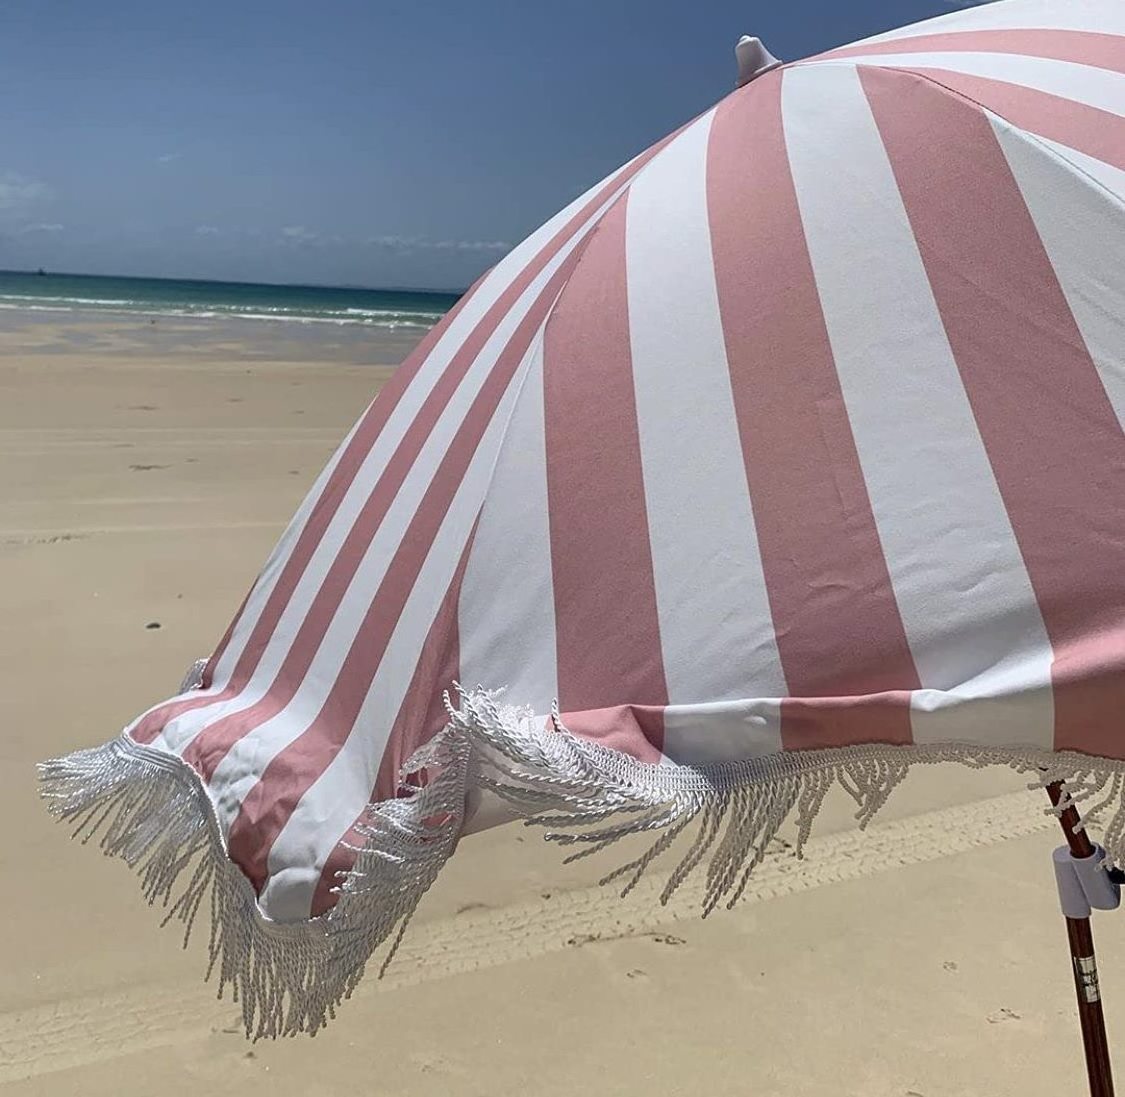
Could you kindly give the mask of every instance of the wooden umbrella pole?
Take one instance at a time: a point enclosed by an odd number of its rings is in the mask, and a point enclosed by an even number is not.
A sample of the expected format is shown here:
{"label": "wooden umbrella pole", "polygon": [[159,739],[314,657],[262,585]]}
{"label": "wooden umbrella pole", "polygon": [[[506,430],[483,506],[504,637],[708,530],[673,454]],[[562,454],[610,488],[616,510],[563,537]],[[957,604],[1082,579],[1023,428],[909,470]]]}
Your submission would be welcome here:
{"label": "wooden umbrella pole", "polygon": [[[1089,915],[1082,917],[1065,917],[1070,947],[1091,1097],[1113,1097],[1114,1089]],[[1075,828],[1081,822],[1078,812],[1069,804],[1058,816],[1071,854],[1074,858],[1083,859],[1094,857],[1095,850],[1084,830]],[[1047,785],[1047,792],[1053,806],[1058,807],[1064,795],[1061,781]]]}

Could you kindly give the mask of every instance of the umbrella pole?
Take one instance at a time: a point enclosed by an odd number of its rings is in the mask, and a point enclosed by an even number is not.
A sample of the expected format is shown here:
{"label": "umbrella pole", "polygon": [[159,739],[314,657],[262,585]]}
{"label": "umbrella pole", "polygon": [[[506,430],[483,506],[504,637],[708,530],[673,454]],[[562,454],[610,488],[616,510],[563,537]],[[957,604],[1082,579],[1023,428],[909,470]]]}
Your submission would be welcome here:
{"label": "umbrella pole", "polygon": [[[1064,883],[1060,876],[1060,891],[1069,940],[1091,1097],[1113,1097],[1114,1089],[1090,921],[1090,904],[1073,898],[1082,891],[1069,893],[1069,902],[1064,896]],[[1066,859],[1067,869],[1073,874],[1073,860],[1080,860],[1089,864],[1098,852],[1084,831],[1073,829],[1081,823],[1078,811],[1068,803],[1059,815],[1070,857]],[[1053,806],[1057,808],[1063,800],[1064,794],[1061,781],[1047,785],[1047,792]],[[1060,872],[1060,853],[1065,857],[1067,851],[1059,849],[1055,856],[1056,874]],[[1080,913],[1083,908],[1086,915],[1078,917],[1070,915]]]}

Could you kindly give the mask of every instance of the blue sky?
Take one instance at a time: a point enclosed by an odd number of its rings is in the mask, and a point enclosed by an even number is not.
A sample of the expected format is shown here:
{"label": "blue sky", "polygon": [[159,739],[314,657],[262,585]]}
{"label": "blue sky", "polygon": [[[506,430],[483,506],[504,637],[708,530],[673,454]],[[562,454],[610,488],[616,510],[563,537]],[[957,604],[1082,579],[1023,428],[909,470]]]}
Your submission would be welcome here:
{"label": "blue sky", "polygon": [[5,104],[0,163],[0,267],[263,281],[461,288],[560,206],[627,159],[728,92],[734,76],[733,45],[741,33],[758,34],[775,55],[787,60],[961,6],[952,0],[790,0],[768,4],[752,0],[571,0],[559,5],[520,0],[430,3],[417,0],[198,0],[190,6],[159,0],[6,0],[0,44],[0,100]]}

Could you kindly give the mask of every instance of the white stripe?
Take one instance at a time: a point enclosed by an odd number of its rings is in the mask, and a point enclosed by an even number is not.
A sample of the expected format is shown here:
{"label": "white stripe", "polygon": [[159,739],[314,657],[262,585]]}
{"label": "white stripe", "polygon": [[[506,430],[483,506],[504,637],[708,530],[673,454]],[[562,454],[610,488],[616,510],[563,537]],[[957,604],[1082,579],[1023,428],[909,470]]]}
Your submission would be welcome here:
{"label": "white stripe", "polygon": [[1003,3],[984,3],[906,27],[897,29],[862,40],[861,45],[896,40],[917,36],[971,30],[1020,29],[1076,30],[1125,35],[1125,6],[1118,0],[1009,0]]}
{"label": "white stripe", "polygon": [[[670,703],[674,706],[729,700],[745,695],[748,681],[764,697],[780,696],[787,692],[774,634],[738,428],[715,279],[707,201],[707,153],[713,115],[708,115],[676,140],[630,187],[626,231],[628,306],[634,388],[662,650]],[[680,723],[666,727],[665,750],[671,758],[681,754]],[[774,723],[775,749],[781,749],[780,728]],[[738,735],[743,729],[736,723],[724,726]]]}
{"label": "white stripe", "polygon": [[780,750],[781,698],[775,697],[690,705],[672,705],[664,709],[664,757],[668,762],[689,765],[699,765],[748,760],[774,754]]}
{"label": "white stripe", "polygon": [[1125,430],[1125,251],[1122,247],[1125,206],[1108,193],[1093,186],[1009,124],[992,116],[992,123],[1067,301],[1121,425]]}
{"label": "white stripe", "polygon": [[[991,52],[928,52],[853,56],[836,60],[815,61],[796,67],[802,69],[844,67],[864,65],[885,68],[934,69],[1000,81],[1038,91],[1119,115],[1125,115],[1125,74],[1065,61]],[[940,82],[940,71],[933,77]]]}
{"label": "white stripe", "polygon": [[[209,723],[235,712],[255,705],[271,687],[295,637],[344,541],[426,398],[453,356],[511,279],[495,280],[496,292],[486,292],[483,285],[461,311],[439,341],[400,400],[359,469],[288,602],[251,679],[235,698],[191,711],[166,725],[155,745],[181,754]],[[444,438],[450,438],[462,414],[457,410],[471,402],[511,332],[523,318],[540,289],[616,197],[617,191],[585,222],[506,315],[477,358],[424,446],[432,452],[435,444],[444,452]],[[415,485],[414,506],[429,483],[417,480],[417,461],[400,493]],[[529,239],[543,244],[544,229]],[[518,276],[527,262],[513,272]]]}
{"label": "white stripe", "polygon": [[[296,695],[285,709],[238,742],[218,768],[213,778],[217,811],[222,820],[232,820],[253,782],[253,776],[308,726],[333,685],[340,666],[358,630],[370,592],[376,590],[424,491],[464,415],[457,407],[467,408],[515,329],[550,278],[577,247],[620,193],[619,189],[612,193],[562,248],[521,297],[484,348],[413,465],[408,478],[370,546]],[[572,216],[572,212],[605,185],[600,184],[531,239],[535,240],[551,235]],[[417,499],[409,507],[402,502],[412,484],[417,485]],[[274,678],[257,675],[264,696]],[[283,621],[276,632],[293,636],[298,623],[287,629]],[[244,690],[239,708],[252,704]],[[617,181],[633,161],[609,178]]]}
{"label": "white stripe", "polygon": [[[231,633],[231,638],[216,666],[209,689],[192,692],[193,699],[220,693],[228,683],[239,658],[267,601],[279,578],[291,546],[300,536],[316,503],[352,437],[358,429],[361,419],[351,429],[319,475],[268,558],[253,586],[237,622]],[[163,700],[139,716],[127,730],[141,723],[150,713],[168,703]],[[162,738],[158,735],[153,745],[159,747],[164,746]]]}
{"label": "white stripe", "polygon": [[1121,201],[1125,201],[1125,170],[1106,163],[1087,154],[1055,141],[1036,135],[1036,139],[1049,148],[1063,159],[1068,161]]}
{"label": "white stripe", "polygon": [[468,686],[506,687],[505,701],[547,714],[558,693],[555,620],[547,489],[542,346],[538,344],[498,458],[493,479],[482,513],[464,577],[458,611],[462,681]]}
{"label": "white stripe", "polygon": [[[378,590],[427,489],[476,396],[525,314],[585,234],[579,233],[534,280],[482,350],[417,457],[408,476],[371,541],[296,694],[281,712],[253,729],[233,746],[212,775],[212,791],[218,816],[225,823],[232,822],[242,801],[269,761],[309,727],[334,686],[347,653],[352,646],[374,594]],[[283,631],[294,636],[296,623]],[[273,679],[261,686],[263,697]],[[243,692],[244,704],[251,690]]]}
{"label": "white stripe", "polygon": [[[639,155],[599,182],[527,238],[489,272],[464,308],[440,337],[408,389],[403,400],[380,434],[380,454],[369,453],[320,545],[330,544],[330,552],[311,559],[288,605],[302,619],[330,564],[334,547],[342,542],[367,494],[372,470],[380,472],[383,449],[396,446],[415,413],[402,406],[406,402],[416,409],[472,329],[544,245],[602,189],[618,180],[629,170]],[[226,687],[282,571],[293,552],[309,516],[350,440],[362,423],[362,419],[356,423],[315,484],[269,558],[253,588],[205,696],[217,694]],[[228,711],[231,703],[201,707],[186,718],[180,731],[162,730],[152,745],[182,752],[202,729]],[[292,635],[280,623],[268,640],[267,652],[276,671],[283,661]],[[273,680],[268,668],[259,667],[254,674]],[[169,731],[178,745],[172,748],[165,732]],[[260,699],[260,690],[248,704]],[[135,723],[145,719],[146,711]]]}
{"label": "white stripe", "polygon": [[[269,852],[270,877],[258,901],[266,915],[285,922],[309,918],[312,899],[327,859],[369,801],[388,740],[425,641],[450,584],[489,484],[491,469],[529,362],[536,356],[543,329],[515,375],[472,458],[427,555],[357,717],[355,728],[323,773],[305,793]],[[503,616],[503,608],[493,607],[496,616]]]}
{"label": "white stripe", "polygon": [[[1053,746],[1053,713],[1049,694],[1051,647],[1025,567],[946,335],[890,164],[856,70],[837,67],[807,68],[788,72],[783,85],[783,119],[794,184],[841,389],[897,601],[922,686],[912,719],[916,742],[968,737],[977,742]],[[962,701],[1013,694],[1017,695],[989,708],[988,719]]]}

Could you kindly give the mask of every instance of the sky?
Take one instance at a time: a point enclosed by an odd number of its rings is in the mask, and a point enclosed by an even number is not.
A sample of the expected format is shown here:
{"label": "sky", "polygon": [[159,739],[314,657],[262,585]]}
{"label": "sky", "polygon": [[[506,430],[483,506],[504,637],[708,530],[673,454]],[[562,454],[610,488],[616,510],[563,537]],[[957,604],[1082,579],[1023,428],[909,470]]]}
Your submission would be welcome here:
{"label": "sky", "polygon": [[158,0],[5,0],[0,50],[0,100],[5,104],[0,149],[0,268],[380,287],[463,288],[545,219],[629,158],[730,92],[735,76],[733,46],[741,34],[757,34],[775,55],[786,61],[966,5],[959,0],[690,0],[570,0],[550,5],[529,0],[196,0],[191,6]]}

